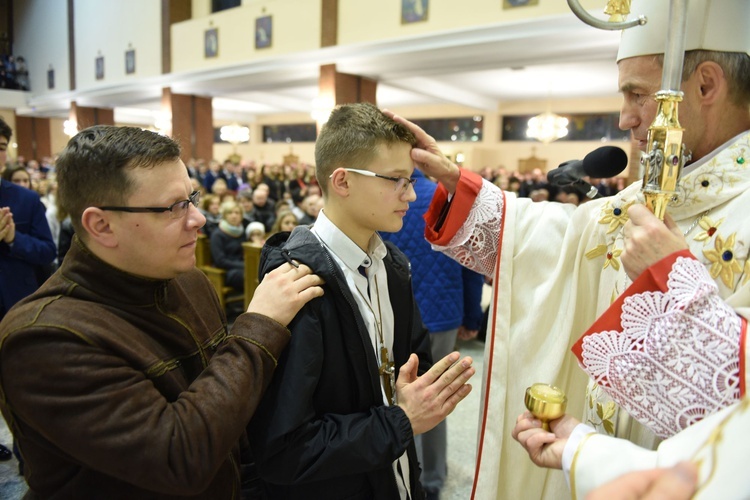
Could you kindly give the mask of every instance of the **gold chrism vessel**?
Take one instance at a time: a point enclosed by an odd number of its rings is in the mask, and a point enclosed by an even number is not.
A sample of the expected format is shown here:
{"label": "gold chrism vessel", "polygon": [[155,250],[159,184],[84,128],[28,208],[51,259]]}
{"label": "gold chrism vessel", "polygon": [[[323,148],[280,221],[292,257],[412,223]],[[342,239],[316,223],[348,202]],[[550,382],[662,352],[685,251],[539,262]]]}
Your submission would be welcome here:
{"label": "gold chrism vessel", "polygon": [[539,419],[542,423],[542,428],[550,432],[549,421],[559,418],[564,415],[566,410],[567,398],[562,390],[552,385],[543,383],[537,383],[526,389],[525,397],[525,405],[535,418]]}

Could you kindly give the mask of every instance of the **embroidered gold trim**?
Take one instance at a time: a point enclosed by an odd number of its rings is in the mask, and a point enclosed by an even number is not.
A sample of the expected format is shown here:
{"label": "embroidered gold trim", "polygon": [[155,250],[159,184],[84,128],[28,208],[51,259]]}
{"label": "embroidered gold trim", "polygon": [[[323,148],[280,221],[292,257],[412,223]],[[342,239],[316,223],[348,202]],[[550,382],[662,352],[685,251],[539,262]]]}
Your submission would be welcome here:
{"label": "embroidered gold trim", "polygon": [[737,407],[728,414],[712,431],[708,438],[704,442],[696,451],[691,459],[695,462],[699,469],[702,469],[705,463],[704,460],[697,457],[700,453],[710,447],[710,470],[705,480],[699,484],[694,496],[698,496],[699,493],[707,487],[714,477],[718,466],[718,447],[724,439],[724,429],[731,419],[739,414],[743,413],[750,408],[750,398],[746,397],[740,401]]}

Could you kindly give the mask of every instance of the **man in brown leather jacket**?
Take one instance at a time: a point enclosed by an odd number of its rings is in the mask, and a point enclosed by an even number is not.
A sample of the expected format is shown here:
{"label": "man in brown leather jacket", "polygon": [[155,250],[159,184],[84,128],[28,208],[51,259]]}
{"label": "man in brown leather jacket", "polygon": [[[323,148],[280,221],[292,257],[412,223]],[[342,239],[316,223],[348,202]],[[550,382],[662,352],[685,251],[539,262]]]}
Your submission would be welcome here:
{"label": "man in brown leather jacket", "polygon": [[17,304],[0,324],[0,408],[17,441],[23,459],[30,498],[239,498],[239,441],[269,381],[291,333],[284,327],[307,301],[322,294],[321,280],[305,266],[285,265],[265,277],[248,308],[228,331],[226,319],[210,283],[195,267],[194,252],[198,231],[206,220],[197,208],[199,194],[193,191],[177,145],[173,140],[137,128],[98,126],[83,130],[70,141],[57,163],[60,202],[71,215],[77,236],[59,271],[35,293]]}

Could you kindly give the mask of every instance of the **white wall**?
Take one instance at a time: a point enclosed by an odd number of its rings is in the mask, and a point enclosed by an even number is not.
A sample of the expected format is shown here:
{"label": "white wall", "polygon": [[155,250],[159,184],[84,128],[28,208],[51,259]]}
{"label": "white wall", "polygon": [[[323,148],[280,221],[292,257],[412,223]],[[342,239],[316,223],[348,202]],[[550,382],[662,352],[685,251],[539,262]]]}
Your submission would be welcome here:
{"label": "white wall", "polygon": [[[14,2],[14,18],[15,30],[14,53],[25,58],[28,67],[31,91],[34,95],[39,95],[70,90],[69,81],[69,51],[67,22],[68,24],[68,12],[66,0],[27,0]],[[51,67],[55,70],[55,88],[49,91],[47,83],[47,70]]]}
{"label": "white wall", "polygon": [[[206,8],[205,0],[192,0],[192,19],[173,24],[171,28],[172,45],[171,50],[172,70],[176,72],[204,68],[217,67],[260,59],[268,59],[285,54],[315,50],[320,48],[321,29],[321,0],[293,0],[254,2],[244,3],[238,7],[211,14]],[[257,17],[272,16],[272,42],[269,48],[255,49],[255,24]],[[216,28],[218,32],[218,53],[216,57],[205,58],[204,33],[211,28]]]}
{"label": "white wall", "polygon": [[[115,84],[133,79],[161,74],[161,2],[152,0],[105,1],[99,0],[74,0],[75,21],[76,79],[77,90]],[[130,48],[134,48],[136,53],[136,70],[134,74],[125,75],[125,52]],[[95,80],[95,60],[98,55],[104,56],[105,65],[104,80]],[[117,22],[100,22],[101,19],[117,20]]]}

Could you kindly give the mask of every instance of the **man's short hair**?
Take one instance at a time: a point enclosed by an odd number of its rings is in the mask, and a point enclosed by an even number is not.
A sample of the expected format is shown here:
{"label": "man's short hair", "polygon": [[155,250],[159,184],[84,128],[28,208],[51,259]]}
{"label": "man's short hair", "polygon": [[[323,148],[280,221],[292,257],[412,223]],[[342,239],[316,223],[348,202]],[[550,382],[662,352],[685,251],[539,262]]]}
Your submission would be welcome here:
{"label": "man's short hair", "polygon": [[178,160],[180,153],[180,146],[171,139],[153,132],[134,127],[122,127],[99,125],[85,129],[73,137],[61,153],[56,163],[58,186],[58,195],[60,203],[71,216],[71,221],[77,233],[82,235],[81,218],[83,212],[87,207],[109,205],[123,205],[136,187],[135,179],[129,172],[137,168],[152,168],[161,164]]}
{"label": "man's short hair", "polygon": [[[722,69],[727,82],[729,99],[733,105],[740,107],[750,107],[750,55],[739,52],[725,52],[702,50],[685,51],[681,79],[682,83],[686,81],[693,75],[699,65],[708,61],[718,64]],[[658,65],[663,68],[665,54],[655,54],[651,56]]]}
{"label": "man's short hair", "polygon": [[[731,102],[739,107],[745,107],[750,106],[750,55],[738,52],[723,52],[703,50],[693,50],[685,53],[682,78],[683,81],[688,80],[702,62],[713,61],[723,69],[728,86],[728,91]],[[663,66],[663,54],[661,60]]]}
{"label": "man's short hair", "polygon": [[316,176],[324,196],[327,196],[327,180],[334,170],[341,167],[364,168],[376,157],[378,148],[382,144],[388,146],[398,143],[406,143],[412,146],[416,145],[416,139],[412,132],[386,115],[371,103],[355,103],[340,106],[333,110],[327,122],[322,128],[315,144]]}
{"label": "man's short hair", "polygon": [[5,137],[9,142],[12,136],[12,130],[10,126],[1,118],[0,119],[0,137]]}

